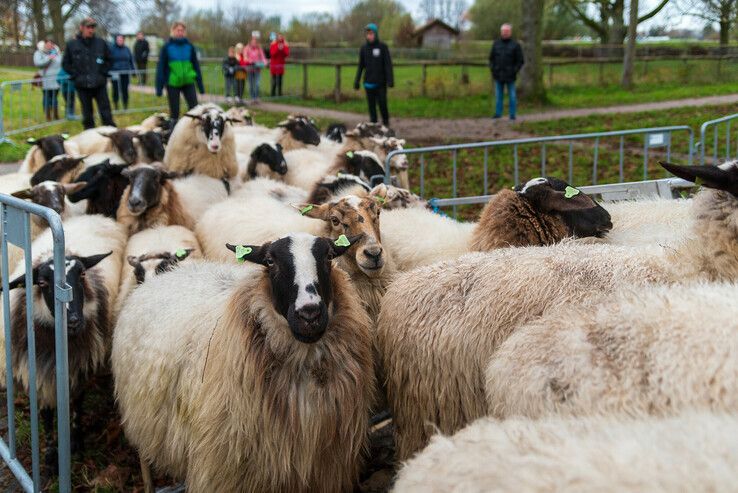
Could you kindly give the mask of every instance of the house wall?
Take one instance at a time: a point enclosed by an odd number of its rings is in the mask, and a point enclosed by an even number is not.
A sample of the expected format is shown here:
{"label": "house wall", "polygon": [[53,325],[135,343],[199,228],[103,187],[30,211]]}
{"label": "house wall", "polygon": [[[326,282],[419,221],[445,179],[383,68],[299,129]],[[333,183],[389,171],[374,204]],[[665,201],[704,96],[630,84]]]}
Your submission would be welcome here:
{"label": "house wall", "polygon": [[439,26],[433,26],[423,34],[422,43],[422,47],[426,48],[449,49],[451,46],[453,39],[453,35],[443,28]]}

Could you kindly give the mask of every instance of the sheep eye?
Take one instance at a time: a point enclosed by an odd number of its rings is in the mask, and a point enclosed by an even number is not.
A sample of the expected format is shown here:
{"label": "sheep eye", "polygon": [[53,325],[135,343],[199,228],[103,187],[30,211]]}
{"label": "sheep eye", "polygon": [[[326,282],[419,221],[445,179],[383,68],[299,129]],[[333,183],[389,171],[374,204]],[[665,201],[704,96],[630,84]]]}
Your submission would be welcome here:
{"label": "sheep eye", "polygon": [[45,280],[39,280],[37,284],[39,288],[45,288],[48,286],[48,282]]}
{"label": "sheep eye", "polygon": [[334,217],[331,219],[333,226],[338,226],[340,223],[340,221],[335,217]]}
{"label": "sheep eye", "polygon": [[266,257],[265,261],[268,267],[270,267],[274,265],[274,262],[272,258],[270,257]]}

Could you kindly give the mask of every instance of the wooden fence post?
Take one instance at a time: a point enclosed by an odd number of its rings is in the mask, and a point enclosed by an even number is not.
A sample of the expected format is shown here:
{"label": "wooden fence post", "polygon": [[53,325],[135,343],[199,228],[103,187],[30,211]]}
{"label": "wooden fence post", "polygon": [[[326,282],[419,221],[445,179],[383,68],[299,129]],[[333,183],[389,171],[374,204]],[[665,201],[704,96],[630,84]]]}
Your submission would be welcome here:
{"label": "wooden fence post", "polygon": [[553,87],[554,79],[554,65],[555,64],[551,63],[549,65],[548,76],[549,88]]}
{"label": "wooden fence post", "polygon": [[334,99],[336,103],[341,103],[341,63],[335,65],[335,74],[334,95]]}
{"label": "wooden fence post", "polygon": [[303,76],[303,80],[302,95],[303,99],[307,99],[309,91],[308,90],[308,66],[307,62],[302,64]]}
{"label": "wooden fence post", "polygon": [[462,62],[461,67],[461,84],[465,85],[469,85],[470,84],[470,80],[468,70],[468,66]]}
{"label": "wooden fence post", "polygon": [[427,78],[427,64],[423,63],[422,65],[421,78],[421,94],[424,98],[427,94],[426,82]]}

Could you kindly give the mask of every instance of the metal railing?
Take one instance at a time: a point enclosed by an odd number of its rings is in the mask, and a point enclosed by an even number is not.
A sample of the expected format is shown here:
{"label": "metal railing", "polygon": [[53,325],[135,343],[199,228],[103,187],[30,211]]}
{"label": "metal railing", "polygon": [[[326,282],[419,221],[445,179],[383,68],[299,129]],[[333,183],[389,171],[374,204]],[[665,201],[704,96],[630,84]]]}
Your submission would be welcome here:
{"label": "metal railing", "polygon": [[[519,153],[521,146],[538,145],[540,154],[540,175],[547,176],[547,146],[563,143],[567,148],[567,173],[569,182],[574,184],[574,152],[585,152],[591,156],[591,185],[598,185],[598,168],[600,157],[600,149],[603,139],[618,138],[618,166],[619,184],[625,181],[625,139],[632,137],[643,137],[643,143],[639,150],[642,154],[643,180],[649,180],[649,152],[654,148],[659,149],[667,161],[671,159],[673,142],[672,135],[676,132],[685,132],[689,135],[686,150],[686,159],[690,165],[693,159],[694,139],[694,131],[687,125],[645,128],[627,130],[537,137],[437,146],[420,147],[393,151],[388,154],[385,165],[385,181],[390,184],[390,160],[397,155],[420,155],[419,196],[425,197],[425,182],[426,166],[425,153],[451,152],[452,180],[452,197],[435,203],[446,206],[452,206],[456,216],[456,206],[475,202],[468,202],[468,198],[458,198],[458,159],[459,151],[483,149],[483,189],[481,197],[488,197],[490,149],[508,148],[512,147],[514,185],[520,184],[520,158]],[[590,141],[591,145],[574,145],[578,141]]]}
{"label": "metal railing", "polygon": [[[58,480],[59,492],[68,493],[71,489],[70,427],[67,332],[66,304],[72,299],[72,289],[66,284],[65,269],[65,239],[60,216],[52,210],[5,194],[0,194],[0,216],[2,220],[2,290],[5,343],[7,415],[8,434],[6,440],[0,439],[0,455],[26,492],[39,492],[41,487],[37,390],[36,385],[36,361],[35,332],[33,318],[33,290],[30,214],[40,216],[46,220],[52,233],[53,240],[56,391],[58,454],[59,475]],[[10,243],[24,249],[25,275],[26,324],[28,347],[29,396],[31,431],[31,474],[27,472],[18,457],[18,441],[16,431],[15,400],[12,352],[11,319],[8,249]],[[45,430],[48,435],[53,430]]]}
{"label": "metal railing", "polygon": [[[734,119],[738,119],[738,114],[733,114],[705,122],[700,126],[700,140],[699,144],[700,160],[700,164],[705,165],[706,151],[709,145],[708,140],[710,136],[709,129],[712,128],[712,164],[718,164],[721,157],[723,154],[726,161],[731,159],[731,125]],[[720,130],[721,125],[725,127],[724,144],[724,155],[720,150],[721,139]],[[738,141],[736,139],[734,155],[733,159],[738,159]]]}

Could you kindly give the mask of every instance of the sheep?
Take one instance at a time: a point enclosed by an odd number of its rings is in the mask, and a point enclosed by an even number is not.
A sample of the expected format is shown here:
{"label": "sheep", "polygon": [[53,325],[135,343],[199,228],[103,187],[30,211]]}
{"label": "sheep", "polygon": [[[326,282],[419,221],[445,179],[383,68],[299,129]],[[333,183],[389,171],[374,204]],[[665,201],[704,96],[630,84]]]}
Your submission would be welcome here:
{"label": "sheep", "polygon": [[[79,421],[86,379],[104,367],[110,345],[112,329],[111,310],[115,301],[121,266],[121,256],[125,242],[125,234],[115,222],[101,216],[79,216],[64,222],[66,245],[66,283],[72,288],[73,298],[68,307],[67,320],[69,355],[69,377],[71,408],[73,412],[72,451],[81,448],[83,436]],[[52,430],[56,403],[54,305],[54,270],[51,256],[53,245],[51,230],[47,230],[32,243],[33,260],[32,266],[33,321],[36,345],[36,385],[41,417],[47,431]],[[11,276],[9,284],[10,294],[11,345],[12,365],[15,379],[28,392],[29,382],[26,319],[26,294],[25,285],[25,266],[20,266]],[[47,463],[55,463],[55,449],[49,445],[47,449]],[[1,351],[0,365],[5,383],[6,352]],[[0,337],[5,344],[5,332]]]}
{"label": "sheep", "polygon": [[477,224],[462,223],[419,208],[404,210],[388,211],[383,218],[382,233],[386,239],[388,249],[392,251],[398,270],[405,271],[440,261],[458,257],[470,251],[486,251],[510,246],[551,245],[569,236],[586,237],[590,236],[601,237],[613,226],[606,210],[594,202],[589,196],[570,186],[565,181],[552,178],[534,178],[512,190],[501,190],[484,206]]}
{"label": "sheep", "polygon": [[219,179],[226,179],[235,178],[238,174],[238,166],[236,158],[236,150],[231,118],[226,117],[222,109],[216,105],[208,103],[197,106],[184,115],[186,116],[179,120],[174,128],[165,152],[164,163],[170,171],[181,173],[195,172]]}
{"label": "sheep", "polygon": [[344,137],[347,132],[347,128],[345,124],[338,122],[329,124],[325,133],[326,138],[335,142],[342,143]]}
{"label": "sheep", "polygon": [[45,181],[51,181],[61,183],[72,183],[84,168],[84,160],[86,156],[73,157],[65,154],[61,154],[51,159],[36,171],[32,176],[30,180],[30,185],[36,185]]}
{"label": "sheep", "polygon": [[167,130],[172,128],[172,121],[168,114],[164,113],[156,113],[144,119],[140,124],[127,127],[127,129],[135,132],[146,131]]}
{"label": "sheep", "polygon": [[134,168],[127,168],[121,174],[129,180],[129,184],[124,191],[116,215],[116,220],[125,226],[129,236],[144,229],[161,225],[180,225],[190,229],[194,229],[194,221],[183,205],[172,183],[173,175],[157,165],[140,164]]}
{"label": "sheep", "polygon": [[161,226],[141,231],[131,236],[128,241],[125,250],[124,257],[126,261],[122,270],[116,306],[114,310],[116,317],[125,301],[134,288],[153,276],[169,271],[186,259],[202,259],[202,253],[198,242],[193,232],[181,226]]}
{"label": "sheep", "polygon": [[583,419],[550,418],[538,421],[515,419],[501,422],[490,419],[479,420],[452,437],[436,436],[425,450],[407,463],[399,473],[393,491],[430,493],[453,491],[539,492],[550,491],[595,491],[603,493],[629,491],[665,492],[684,491],[733,491],[738,477],[738,454],[735,447],[735,438],[738,434],[738,418],[734,415],[699,413],[689,413],[668,419],[628,418],[619,416],[591,417]]}
{"label": "sheep", "polygon": [[20,173],[34,173],[46,163],[55,157],[62,154],[73,155],[80,155],[79,148],[75,143],[68,140],[68,134],[55,134],[36,139],[32,138],[27,139],[27,143],[32,144],[32,146],[27,153],[19,169]]}
{"label": "sheep", "polygon": [[138,151],[134,141],[136,134],[129,130],[112,127],[100,127],[86,130],[70,138],[70,141],[75,143],[78,146],[80,154],[89,155],[97,153],[114,152],[118,154],[125,163],[132,164],[136,162],[138,158]]}
{"label": "sheep", "polygon": [[186,482],[188,491],[349,491],[355,486],[368,432],[368,412],[373,398],[374,388],[369,320],[346,273],[331,267],[330,259],[339,257],[350,248],[343,243],[298,233],[261,246],[229,246],[250,267],[195,262],[147,281],[132,293],[122,309],[114,334],[112,361],[116,395],[126,436],[139,452],[143,464],[152,464],[159,470]]}
{"label": "sheep", "polygon": [[283,203],[288,204],[307,201],[308,195],[304,189],[288,185],[283,182],[263,177],[258,177],[244,183],[241,187],[232,194],[232,198],[248,198],[260,195],[265,195]]}
{"label": "sheep", "polygon": [[136,162],[142,163],[161,162],[164,158],[165,150],[161,133],[154,131],[147,131],[143,132],[138,132],[134,140],[137,151],[137,158]]}
{"label": "sheep", "polygon": [[580,245],[570,242],[547,248],[517,248],[470,255],[418,269],[397,277],[385,294],[377,326],[378,344],[383,370],[387,377],[387,398],[397,426],[399,457],[406,458],[426,444],[429,434],[426,423],[437,426],[443,433],[451,433],[486,413],[483,373],[493,353],[516,328],[562,305],[579,303],[591,309],[600,299],[625,288],[653,283],[675,283],[693,280],[738,280],[738,253],[735,230],[732,225],[738,214],[738,199],[731,191],[738,174],[735,161],[718,168],[666,166],[677,176],[695,179],[698,175],[705,180],[705,186],[693,200],[694,237],[675,249],[618,247],[607,245]]}
{"label": "sheep", "polygon": [[497,417],[522,416],[536,418],[549,414],[584,415],[602,413],[645,413],[663,416],[688,408],[702,408],[714,411],[738,412],[738,334],[735,324],[735,284],[698,284],[685,286],[663,286],[641,291],[626,291],[613,299],[591,308],[566,307],[520,327],[494,352],[486,371],[486,389],[489,414]]}
{"label": "sheep", "polygon": [[656,244],[667,246],[676,246],[689,235],[692,225],[691,213],[692,199],[640,199],[636,201],[627,201],[603,204],[606,210],[610,213],[614,226],[604,240],[609,244],[629,246],[646,246]]}
{"label": "sheep", "polygon": [[356,127],[345,134],[352,137],[366,138],[367,137],[396,137],[395,131],[382,124],[367,122],[361,122],[355,126]]}
{"label": "sheep", "polygon": [[251,153],[246,172],[240,176],[243,181],[255,178],[258,176],[277,179],[287,173],[288,169],[281,144],[272,145],[267,143],[263,143],[255,148]]}
{"label": "sheep", "polygon": [[99,214],[115,219],[122,195],[129,182],[127,177],[121,173],[130,165],[124,164],[110,164],[110,160],[106,159],[98,164],[88,167],[77,177],[76,182],[83,182],[87,185],[69,195],[69,200],[73,203],[85,203],[86,214]]}
{"label": "sheep", "polygon": [[252,126],[255,124],[253,116],[248,108],[242,107],[237,107],[235,106],[228,109],[225,113],[226,117],[230,118],[234,122],[234,126]]}
{"label": "sheep", "polygon": [[208,208],[228,198],[228,192],[231,186],[226,182],[203,175],[195,174],[171,180],[171,184],[179,197],[179,200],[186,212],[195,222],[199,220]]}
{"label": "sheep", "polygon": [[318,146],[320,143],[320,134],[318,129],[312,119],[304,115],[296,114],[298,115],[289,115],[287,119],[277,124],[277,127],[283,129],[277,141],[283,148],[285,152],[297,149],[305,148],[308,145]]}
{"label": "sheep", "polygon": [[337,238],[342,234],[364,236],[352,248],[350,254],[339,260],[339,266],[348,272],[360,293],[362,301],[374,321],[378,313],[380,301],[393,277],[395,271],[391,255],[383,248],[379,232],[380,201],[386,196],[386,190],[382,184],[364,198],[347,196],[326,204],[318,205],[304,203],[296,206],[302,213],[270,196],[260,195],[247,198],[234,197],[210,208],[198,222],[195,232],[207,259],[224,262],[233,260],[221,247],[226,242],[232,243],[237,242],[260,243],[276,239],[292,232],[300,232]]}

